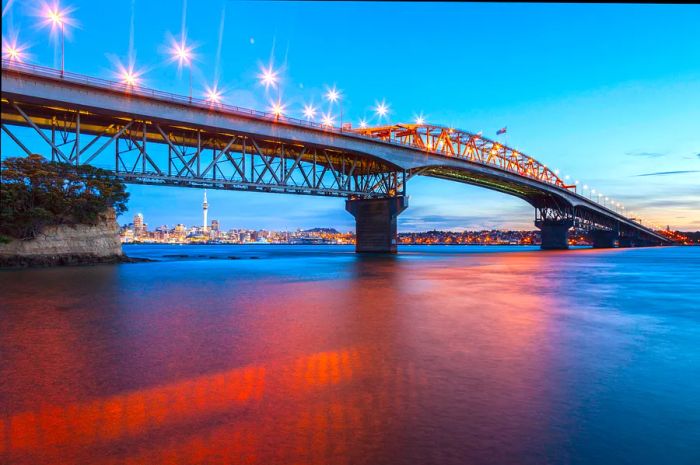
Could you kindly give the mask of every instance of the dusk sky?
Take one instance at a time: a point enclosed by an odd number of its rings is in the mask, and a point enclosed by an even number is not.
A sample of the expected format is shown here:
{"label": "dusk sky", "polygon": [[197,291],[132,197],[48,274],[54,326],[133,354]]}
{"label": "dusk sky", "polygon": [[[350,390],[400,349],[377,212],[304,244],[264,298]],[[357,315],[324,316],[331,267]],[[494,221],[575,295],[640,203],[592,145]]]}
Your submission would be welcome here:
{"label": "dusk sky", "polygon": [[[188,40],[195,44],[194,94],[199,97],[214,82],[217,69],[225,103],[265,110],[276,91],[267,92],[257,79],[261,67],[272,63],[282,76],[281,95],[289,116],[301,116],[303,104],[312,102],[326,109],[323,96],[328,85],[341,90],[343,119],[356,125],[362,117],[372,121],[374,103],[384,100],[390,105],[390,122],[412,122],[419,113],[429,121],[495,137],[498,129],[507,125],[507,137],[497,139],[616,199],[643,218],[681,230],[700,230],[700,5],[606,5],[265,2],[192,1],[188,3],[136,0],[97,2],[71,0],[60,5],[75,8],[69,15],[77,22],[65,44],[66,70],[98,77],[114,78],[116,60],[128,62],[132,16],[136,68],[144,70],[142,85],[185,95],[188,91],[187,72],[167,61],[168,36],[179,37],[184,19]],[[519,199],[481,188],[418,176],[408,183],[409,207],[399,218],[399,230],[511,228],[533,229],[534,209]],[[219,219],[223,228],[286,229],[325,227],[353,230],[354,218],[344,210],[344,199],[208,190],[209,219]],[[118,221],[127,224],[135,213],[142,212],[149,226],[200,223],[203,190],[129,185],[129,212]],[[48,29],[38,27],[34,1],[3,2],[3,41],[17,37],[20,44],[29,45],[29,61],[49,66],[60,65],[58,40],[49,41]],[[9,139],[2,135],[2,157],[21,154]],[[37,138],[35,151],[49,155]]]}

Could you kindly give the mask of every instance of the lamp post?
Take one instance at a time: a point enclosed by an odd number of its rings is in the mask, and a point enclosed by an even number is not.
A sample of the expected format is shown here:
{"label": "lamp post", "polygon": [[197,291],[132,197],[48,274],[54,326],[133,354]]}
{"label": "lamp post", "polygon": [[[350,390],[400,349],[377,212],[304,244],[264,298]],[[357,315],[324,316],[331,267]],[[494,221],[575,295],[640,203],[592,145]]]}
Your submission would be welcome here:
{"label": "lamp post", "polygon": [[65,63],[65,21],[61,14],[61,12],[57,6],[54,10],[49,10],[47,14],[49,19],[52,23],[60,28],[61,44],[61,66],[60,75],[62,79],[64,77]]}

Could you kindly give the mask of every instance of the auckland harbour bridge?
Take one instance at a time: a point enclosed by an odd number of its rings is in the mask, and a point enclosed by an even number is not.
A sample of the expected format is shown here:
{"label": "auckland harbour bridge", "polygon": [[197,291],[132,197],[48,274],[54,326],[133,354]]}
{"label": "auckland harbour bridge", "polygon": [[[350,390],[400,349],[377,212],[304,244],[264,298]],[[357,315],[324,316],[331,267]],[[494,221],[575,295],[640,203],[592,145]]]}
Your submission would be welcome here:
{"label": "auckland harbour bridge", "polygon": [[[414,176],[429,176],[483,187],[521,198],[534,207],[535,224],[541,231],[543,249],[567,249],[567,231],[573,227],[589,229],[595,247],[666,245],[671,241],[641,223],[578,193],[576,185],[569,185],[544,164],[516,150],[476,134],[447,127],[425,124],[397,124],[364,128],[337,127],[221,104],[18,62],[2,60],[2,132],[17,145],[19,152],[49,154],[53,160],[75,164],[90,164],[111,170],[126,183],[346,197],[346,208],[356,219],[357,252],[396,252],[398,215],[408,207],[407,185]],[[42,143],[41,149],[29,148],[30,141]]]}

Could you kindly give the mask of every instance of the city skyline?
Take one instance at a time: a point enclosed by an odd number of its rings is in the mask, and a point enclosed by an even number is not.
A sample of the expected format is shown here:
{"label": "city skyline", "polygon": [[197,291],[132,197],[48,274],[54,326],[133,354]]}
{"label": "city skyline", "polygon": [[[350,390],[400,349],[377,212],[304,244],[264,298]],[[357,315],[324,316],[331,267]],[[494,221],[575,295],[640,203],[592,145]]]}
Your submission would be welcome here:
{"label": "city skyline", "polygon": [[[398,11],[388,4],[348,4],[209,2],[155,12],[147,2],[124,3],[105,21],[98,4],[82,4],[69,14],[79,25],[67,28],[66,70],[117,80],[115,61],[135,60],[141,85],[201,98],[216,81],[224,102],[268,111],[271,102],[283,102],[287,114],[303,118],[305,105],[316,105],[318,121],[324,112],[357,126],[363,118],[372,124],[420,119],[470,130],[495,138],[624,203],[643,219],[681,230],[700,230],[697,206],[700,202],[700,137],[695,123],[700,119],[700,69],[697,52],[700,39],[691,32],[700,15],[677,5],[527,5],[455,4],[436,10],[425,4],[404,4]],[[400,232],[436,229],[532,229],[532,207],[518,199],[485,189],[417,176],[409,182],[410,208],[397,218]],[[294,229],[326,225],[343,231],[355,226],[341,199],[209,190],[210,199],[220,205],[219,221],[241,223],[253,228]],[[3,2],[3,31],[30,46],[25,52],[32,62],[60,66],[58,35],[47,45],[47,30],[37,28],[31,2]],[[199,203],[200,190],[131,185],[128,217],[145,210],[156,224],[181,215],[189,223],[189,205]],[[192,68],[183,69],[167,59],[168,38],[181,36],[183,25],[193,53]],[[336,35],[313,29],[298,35],[301,23],[340,19]],[[496,24],[473,22],[469,40],[462,35],[458,17],[497,17]],[[432,57],[424,61],[388,59],[398,41],[410,55]],[[424,40],[409,24],[440,23],[431,40]],[[263,28],[256,22],[230,27],[235,16],[265,19]],[[647,32],[661,24],[675,24],[650,40]],[[331,105],[325,98],[330,88],[338,90],[340,103]],[[148,28],[149,18],[156,13],[162,20],[159,28]],[[379,119],[374,109],[384,102],[389,114]],[[3,153],[12,153],[11,141],[3,137]],[[347,37],[353,37],[353,47],[345,47]],[[453,57],[444,63],[434,56]],[[490,32],[497,23],[499,35]],[[505,126],[507,133],[496,135]]]}

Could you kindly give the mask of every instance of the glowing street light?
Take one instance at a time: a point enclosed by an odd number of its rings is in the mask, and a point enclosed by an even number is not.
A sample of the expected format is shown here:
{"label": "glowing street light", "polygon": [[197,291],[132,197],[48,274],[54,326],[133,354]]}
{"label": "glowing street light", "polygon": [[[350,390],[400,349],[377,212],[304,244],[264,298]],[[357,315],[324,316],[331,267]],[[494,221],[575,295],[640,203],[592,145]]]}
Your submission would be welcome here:
{"label": "glowing street light", "polygon": [[261,72],[258,75],[260,82],[264,86],[266,90],[270,87],[274,88],[277,86],[279,78],[278,75],[279,72],[272,69],[272,64],[267,68],[261,68]]}
{"label": "glowing street light", "polygon": [[122,73],[121,78],[122,82],[131,87],[136,85],[138,81],[138,76],[132,71],[126,70]]}
{"label": "glowing street light", "polygon": [[422,125],[425,123],[425,119],[422,113],[415,117],[415,124],[418,125]]}
{"label": "glowing street light", "polygon": [[218,104],[221,103],[222,98],[221,91],[220,91],[215,87],[213,88],[207,88],[206,96],[206,100],[214,104]]}
{"label": "glowing street light", "polygon": [[[324,97],[330,102],[331,108],[333,103],[339,103],[340,121],[341,130],[342,132],[343,111],[342,107],[341,94],[339,90],[338,91],[335,86],[332,88],[328,88],[327,92]],[[329,111],[330,114],[330,108]]]}
{"label": "glowing street light", "polygon": [[374,110],[380,120],[387,115],[389,111],[389,107],[385,102],[383,99],[381,103],[377,102],[375,107]]}
{"label": "glowing street light", "polygon": [[2,40],[2,50],[3,58],[7,59],[10,61],[23,62],[25,53],[23,51],[27,48],[17,44],[16,40],[11,41],[4,38]]}
{"label": "glowing street light", "polygon": [[329,88],[325,96],[328,101],[332,103],[336,103],[340,98],[340,93],[334,86],[333,88]]}
{"label": "glowing street light", "polygon": [[44,8],[43,15],[45,19],[43,22],[51,25],[52,31],[56,29],[60,29],[61,51],[61,70],[60,74],[63,78],[65,69],[65,28],[66,24],[70,25],[72,20],[68,17],[69,9],[61,10],[57,2],[53,7],[46,5]]}
{"label": "glowing street light", "polygon": [[359,123],[360,128],[365,128],[369,125],[367,125],[367,121],[365,119],[361,119]]}
{"label": "glowing street light", "polygon": [[334,119],[330,113],[323,114],[322,121],[323,126],[329,127],[333,127],[335,122]]}
{"label": "glowing street light", "polygon": [[309,104],[304,106],[304,112],[303,110],[304,115],[308,121],[309,121],[313,120],[317,112],[316,108],[311,104]]}
{"label": "glowing street light", "polygon": [[280,100],[275,101],[277,102],[271,102],[270,108],[270,112],[274,114],[276,119],[278,119],[282,116],[285,109],[285,105],[282,104]]}
{"label": "glowing street light", "polygon": [[189,95],[188,93],[190,104],[192,101],[192,69],[193,51],[192,47],[187,45],[184,35],[180,43],[174,43],[170,50],[172,60],[177,61],[180,69],[183,66],[187,66],[189,75]]}

